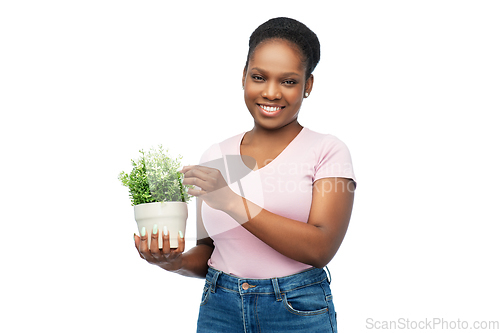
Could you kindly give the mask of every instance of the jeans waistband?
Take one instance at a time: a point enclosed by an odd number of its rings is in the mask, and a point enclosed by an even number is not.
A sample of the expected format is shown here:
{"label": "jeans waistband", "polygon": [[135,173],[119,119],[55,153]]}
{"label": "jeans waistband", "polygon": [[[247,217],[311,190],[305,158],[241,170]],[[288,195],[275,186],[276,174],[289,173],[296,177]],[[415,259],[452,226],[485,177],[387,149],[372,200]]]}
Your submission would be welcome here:
{"label": "jeans waistband", "polygon": [[210,287],[211,292],[215,293],[217,288],[221,288],[241,294],[275,294],[278,301],[281,300],[281,293],[308,286],[328,280],[325,270],[320,268],[311,268],[305,271],[291,275],[277,278],[263,279],[250,279],[234,276],[215,269],[209,266],[208,272],[206,276],[206,280]]}

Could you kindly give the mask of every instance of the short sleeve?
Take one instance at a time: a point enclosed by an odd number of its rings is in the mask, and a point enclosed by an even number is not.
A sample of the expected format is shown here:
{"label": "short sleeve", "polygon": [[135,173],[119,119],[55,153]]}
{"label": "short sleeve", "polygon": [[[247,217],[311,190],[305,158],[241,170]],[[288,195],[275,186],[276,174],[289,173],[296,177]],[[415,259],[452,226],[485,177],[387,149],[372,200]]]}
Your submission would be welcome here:
{"label": "short sleeve", "polygon": [[317,154],[317,161],[314,174],[313,181],[323,178],[338,177],[352,179],[356,184],[356,179],[354,174],[351,156],[350,152],[346,144],[336,137],[332,135],[326,135],[320,145]]}

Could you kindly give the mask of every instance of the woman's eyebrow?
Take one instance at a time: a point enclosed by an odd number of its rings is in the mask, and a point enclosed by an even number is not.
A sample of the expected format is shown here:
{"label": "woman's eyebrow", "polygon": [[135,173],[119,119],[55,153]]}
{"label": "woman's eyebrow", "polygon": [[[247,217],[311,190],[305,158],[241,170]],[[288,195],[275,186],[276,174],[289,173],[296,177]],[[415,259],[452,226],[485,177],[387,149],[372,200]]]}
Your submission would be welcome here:
{"label": "woman's eyebrow", "polygon": [[[300,74],[293,72],[284,72],[286,73],[282,73],[281,76],[299,76],[300,78]],[[266,73],[267,73],[267,71],[257,67],[253,67],[255,68],[251,68],[251,70],[255,70],[259,72]]]}

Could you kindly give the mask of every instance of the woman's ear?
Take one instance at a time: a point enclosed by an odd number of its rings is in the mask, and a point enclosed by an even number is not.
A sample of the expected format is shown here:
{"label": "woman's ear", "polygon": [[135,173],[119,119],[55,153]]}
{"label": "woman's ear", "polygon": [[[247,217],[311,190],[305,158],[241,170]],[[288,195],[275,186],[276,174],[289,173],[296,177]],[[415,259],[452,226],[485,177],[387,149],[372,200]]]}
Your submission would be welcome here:
{"label": "woman's ear", "polygon": [[314,80],[314,76],[311,74],[309,78],[307,80],[305,86],[305,94],[306,92],[309,96],[311,92],[313,87]]}
{"label": "woman's ear", "polygon": [[247,71],[246,66],[243,71],[242,84],[243,89],[244,89],[246,78],[246,73]]}

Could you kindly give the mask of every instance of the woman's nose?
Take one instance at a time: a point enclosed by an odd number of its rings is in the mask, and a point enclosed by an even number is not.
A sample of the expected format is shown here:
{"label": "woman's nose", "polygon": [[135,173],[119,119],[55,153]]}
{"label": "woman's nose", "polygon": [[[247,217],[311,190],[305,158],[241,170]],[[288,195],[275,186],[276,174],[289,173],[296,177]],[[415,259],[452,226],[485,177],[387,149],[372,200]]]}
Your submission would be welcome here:
{"label": "woman's nose", "polygon": [[262,97],[271,100],[281,99],[281,93],[279,85],[274,83],[268,82],[264,88],[262,92]]}

